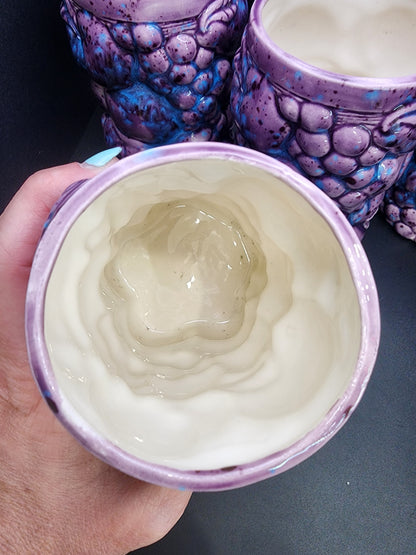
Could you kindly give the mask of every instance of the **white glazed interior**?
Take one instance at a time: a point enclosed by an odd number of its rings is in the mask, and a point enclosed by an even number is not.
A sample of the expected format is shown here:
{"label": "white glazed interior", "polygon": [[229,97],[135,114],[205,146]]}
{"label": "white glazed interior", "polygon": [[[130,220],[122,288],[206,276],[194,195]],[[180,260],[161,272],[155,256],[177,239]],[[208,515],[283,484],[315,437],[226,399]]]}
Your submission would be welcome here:
{"label": "white glazed interior", "polygon": [[416,66],[414,54],[416,50],[416,0],[313,0],[291,0],[290,2],[281,0],[267,0],[262,12],[262,23],[271,40],[283,50],[307,63],[328,71],[355,76],[380,78],[401,77],[416,74]]}
{"label": "white glazed interior", "polygon": [[[344,392],[355,370],[360,346],[361,327],[358,297],[343,251],[326,222],[297,192],[270,174],[254,166],[218,159],[177,162],[148,169],[119,182],[97,198],[75,222],[64,242],[49,281],[45,306],[45,337],[59,387],[71,404],[91,426],[124,450],[145,460],[181,469],[213,469],[251,462],[293,444],[318,424]],[[213,212],[205,218],[209,225],[200,235],[195,211],[164,236],[169,215],[161,217],[162,241],[158,230],[150,242],[146,222],[152,205],[178,201],[185,205],[202,206],[204,215],[214,205]],[[147,315],[154,308],[167,311],[165,339],[149,334]],[[225,319],[224,335],[207,320],[207,302],[216,307],[214,321],[219,323],[218,309],[225,305],[224,313],[238,315],[231,328]],[[231,254],[228,270],[224,248],[247,248],[244,264],[239,266],[240,255]],[[182,247],[188,247],[192,262],[180,262],[186,254]],[[246,303],[237,302],[237,291],[246,298]],[[166,323],[159,313],[152,322]],[[120,244],[125,255],[120,264]],[[233,234],[236,229],[245,246]],[[196,229],[195,240],[187,240]],[[205,316],[197,321],[200,309]],[[182,266],[185,275],[177,277]]]}

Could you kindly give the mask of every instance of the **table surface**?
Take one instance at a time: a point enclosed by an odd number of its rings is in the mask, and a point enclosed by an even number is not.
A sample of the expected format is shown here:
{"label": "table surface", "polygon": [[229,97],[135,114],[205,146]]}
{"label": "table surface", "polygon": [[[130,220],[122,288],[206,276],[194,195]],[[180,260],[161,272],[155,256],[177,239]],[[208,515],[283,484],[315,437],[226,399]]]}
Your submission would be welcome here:
{"label": "table surface", "polygon": [[[140,552],[149,555],[318,555],[372,555],[378,554],[416,555],[416,244],[401,238],[385,221],[381,215],[376,215],[363,241],[375,278],[379,295],[382,327],[380,348],[373,374],[362,400],[350,419],[335,437],[313,456],[289,471],[256,484],[231,491],[211,493],[195,493],[182,519],[164,539]],[[103,146],[98,118],[95,114],[73,156],[79,160]]]}

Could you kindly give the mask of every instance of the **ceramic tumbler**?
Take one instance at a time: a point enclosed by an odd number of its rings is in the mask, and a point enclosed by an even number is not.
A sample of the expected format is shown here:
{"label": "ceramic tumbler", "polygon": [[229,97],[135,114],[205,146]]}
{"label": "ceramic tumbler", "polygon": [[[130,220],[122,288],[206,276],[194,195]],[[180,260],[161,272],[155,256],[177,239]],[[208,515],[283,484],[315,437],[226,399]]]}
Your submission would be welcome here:
{"label": "ceramic tumbler", "polygon": [[416,241],[416,161],[414,157],[397,183],[387,191],[383,200],[382,209],[388,223],[392,225],[399,235],[411,241]]}
{"label": "ceramic tumbler", "polygon": [[416,45],[414,29],[416,22],[416,3],[384,0],[376,3],[368,1],[295,0],[290,2],[279,0],[255,0],[241,46],[235,60],[230,109],[233,121],[233,139],[236,143],[256,149],[285,162],[310,179],[337,204],[361,237],[380,206],[387,191],[395,185],[411,161],[416,143],[416,66],[413,55]]}
{"label": "ceramic tumbler", "polygon": [[29,361],[43,397],[62,424],[94,455],[131,476],[172,488],[207,491],[236,488],[277,475],[309,457],[333,437],[348,420],[363,395],[375,362],[380,337],[380,321],[377,292],[369,263],[356,233],[333,202],[302,175],[269,156],[234,145],[196,142],[163,146],[128,156],[87,181],[71,186],[57,203],[45,226],[31,270],[26,303],[26,327]]}
{"label": "ceramic tumbler", "polygon": [[109,146],[122,146],[124,155],[159,145],[190,141],[220,140],[227,135],[226,108],[228,104],[231,75],[231,61],[240,41],[248,13],[247,0],[175,0],[166,3],[159,0],[122,1],[118,0],[63,0],[61,12],[67,28],[73,53],[79,64],[85,68],[91,78],[93,89],[104,110],[102,120],[105,138]]}

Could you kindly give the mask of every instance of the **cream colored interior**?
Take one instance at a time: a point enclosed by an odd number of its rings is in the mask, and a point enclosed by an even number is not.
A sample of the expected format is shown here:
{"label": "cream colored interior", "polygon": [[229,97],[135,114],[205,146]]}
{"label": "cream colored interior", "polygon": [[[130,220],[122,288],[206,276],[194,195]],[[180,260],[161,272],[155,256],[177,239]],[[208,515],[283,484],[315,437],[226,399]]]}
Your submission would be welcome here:
{"label": "cream colored interior", "polygon": [[316,0],[312,2],[307,0],[268,0],[262,12],[262,22],[268,35],[280,48],[307,63],[332,72],[356,76],[384,78],[416,75],[416,65],[414,53],[416,49],[416,0]]}
{"label": "cream colored interior", "polygon": [[45,310],[45,332],[50,356],[60,389],[73,406],[91,426],[127,451],[143,459],[182,469],[213,469],[253,461],[290,445],[316,426],[343,393],[354,371],[360,346],[360,312],[356,291],[341,247],[323,218],[296,192],[276,177],[251,165],[216,158],[172,163],[147,170],[122,180],[95,200],[74,224],[63,244],[48,286]]}

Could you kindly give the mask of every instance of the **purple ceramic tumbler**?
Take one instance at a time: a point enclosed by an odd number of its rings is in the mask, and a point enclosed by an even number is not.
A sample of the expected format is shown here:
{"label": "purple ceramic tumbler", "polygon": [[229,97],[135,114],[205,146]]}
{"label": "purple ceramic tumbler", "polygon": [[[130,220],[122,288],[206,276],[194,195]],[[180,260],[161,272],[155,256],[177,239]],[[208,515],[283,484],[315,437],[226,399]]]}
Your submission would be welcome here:
{"label": "purple ceramic tumbler", "polygon": [[241,48],[236,57],[232,89],[231,112],[234,122],[234,142],[254,148],[289,164],[311,180],[335,202],[361,237],[379,207],[387,190],[396,184],[412,158],[416,143],[416,66],[413,54],[416,47],[416,6],[408,2],[385,1],[376,3],[368,1],[294,0],[288,3],[281,0],[256,0],[253,5]]}
{"label": "purple ceramic tumbler", "polygon": [[383,200],[382,209],[388,222],[393,226],[397,233],[406,239],[416,242],[416,161],[414,157],[413,158],[398,182],[388,190]]}
{"label": "purple ceramic tumbler", "polygon": [[358,237],[340,210],[323,192],[288,166],[261,153],[233,145],[196,142],[157,147],[125,158],[93,178],[68,189],[52,211],[37,249],[30,276],[26,307],[26,332],[30,364],[44,399],[65,427],[93,454],[131,476],[168,487],[203,491],[235,488],[277,475],[306,459],[324,445],[346,422],[363,395],[375,362],[380,332],[378,297],[370,266]]}
{"label": "purple ceramic tumbler", "polygon": [[61,14],[66,24],[74,56],[80,65],[86,69],[91,78],[94,91],[104,109],[102,121],[106,140],[109,146],[121,146],[125,155],[159,145],[190,141],[203,141],[218,140],[227,135],[226,110],[229,100],[229,89],[231,78],[231,61],[239,45],[248,14],[247,0],[173,0],[166,2],[159,0],[91,0],[63,0]]}

